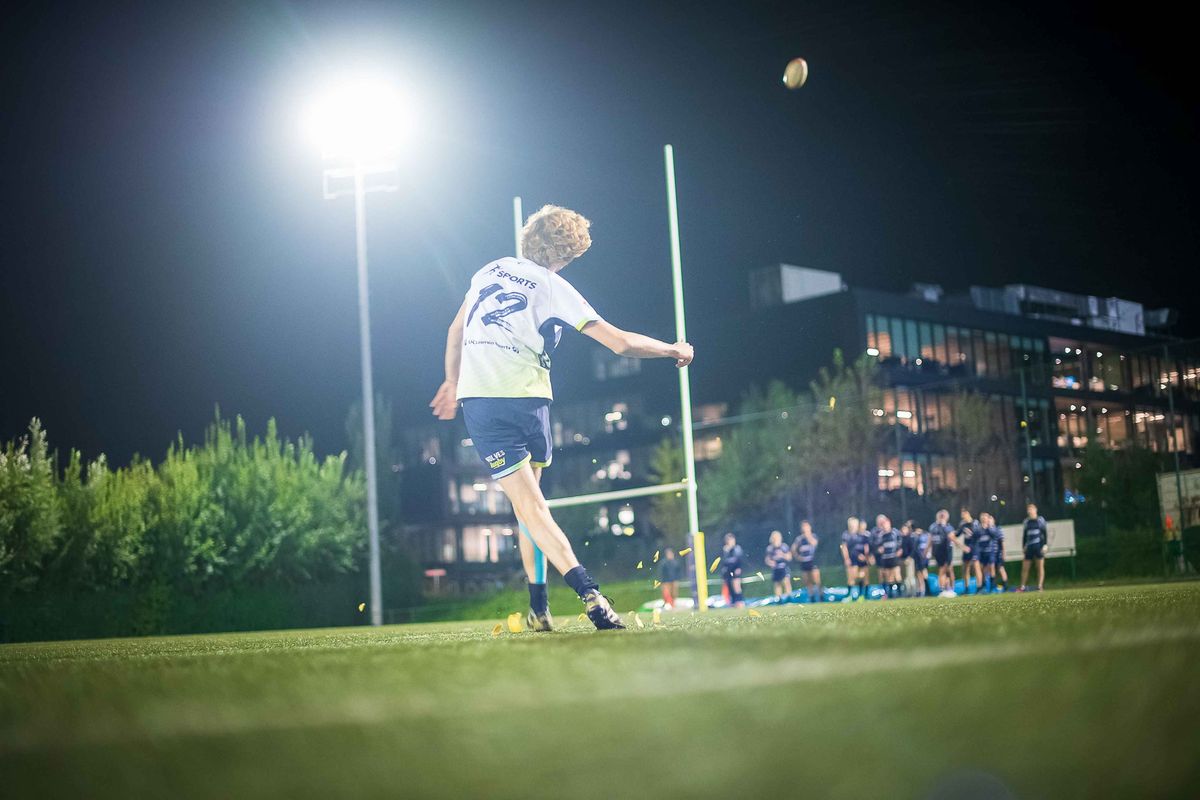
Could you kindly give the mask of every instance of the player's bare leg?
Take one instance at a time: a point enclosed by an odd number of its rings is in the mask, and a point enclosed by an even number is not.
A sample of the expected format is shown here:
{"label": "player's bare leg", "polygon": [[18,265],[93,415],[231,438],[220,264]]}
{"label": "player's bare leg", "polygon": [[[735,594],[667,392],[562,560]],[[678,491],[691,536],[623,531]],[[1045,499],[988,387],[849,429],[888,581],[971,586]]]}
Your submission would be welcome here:
{"label": "player's bare leg", "polygon": [[1038,590],[1042,592],[1044,585],[1044,579],[1045,571],[1044,566],[1045,562],[1044,559],[1037,559]]}
{"label": "player's bare leg", "polygon": [[[530,535],[528,527],[518,514],[518,522],[520,533],[518,540],[518,546],[529,589],[530,599],[530,608],[526,618],[527,625],[531,630],[539,632],[548,632],[553,630],[553,619],[549,611],[546,590],[547,568],[547,560],[544,553],[534,543]],[[536,481],[540,484],[542,467],[531,467]]]}
{"label": "player's bare leg", "polygon": [[623,628],[619,616],[613,611],[595,583],[580,565],[566,536],[554,520],[540,488],[539,481],[531,466],[524,464],[519,469],[499,479],[500,483],[513,506],[518,519],[523,521],[533,542],[580,596],[585,604],[588,616],[598,628]]}
{"label": "player's bare leg", "polygon": [[1020,589],[1023,590],[1028,586],[1028,581],[1031,562],[1029,558],[1022,561]]}

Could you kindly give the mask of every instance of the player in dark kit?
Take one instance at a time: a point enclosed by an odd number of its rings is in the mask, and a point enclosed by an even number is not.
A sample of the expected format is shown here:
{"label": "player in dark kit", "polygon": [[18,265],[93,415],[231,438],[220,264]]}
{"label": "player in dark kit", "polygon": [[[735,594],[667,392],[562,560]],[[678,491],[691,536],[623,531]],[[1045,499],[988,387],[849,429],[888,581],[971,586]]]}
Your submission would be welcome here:
{"label": "player in dark kit", "polygon": [[900,533],[893,528],[889,518],[881,514],[876,517],[876,526],[872,535],[872,549],[879,569],[880,581],[888,598],[900,596],[900,559],[902,542]]}
{"label": "player in dark kit", "polygon": [[479,456],[512,504],[520,529],[519,548],[529,584],[530,608],[526,621],[534,631],[552,631],[545,581],[547,559],[582,600],[587,616],[598,629],[623,628],[622,622],[587,570],[580,564],[566,535],[554,520],[540,487],[541,470],[550,464],[553,444],[549,419],[551,398],[550,359],[564,328],[573,328],[622,356],[638,358],[670,358],[681,368],[692,362],[693,348],[685,342],[670,344],[620,329],[605,321],[559,273],[590,248],[589,220],[572,210],[547,205],[529,218],[521,232],[522,258],[503,258],[487,264],[473,275],[469,289],[448,331],[444,358],[445,378],[430,404],[437,419],[453,420],[461,403],[466,427]]}
{"label": "player in dark kit", "polygon": [[975,544],[973,548],[978,555],[978,565],[983,577],[983,585],[977,588],[977,592],[989,593],[995,589],[996,562],[997,560],[996,547],[999,531],[995,524],[994,518],[989,512],[981,512],[978,527],[973,538]]}
{"label": "player in dark kit", "polygon": [[1022,565],[1021,587],[1017,591],[1026,591],[1031,563],[1036,563],[1038,581],[1037,590],[1042,592],[1044,583],[1044,562],[1045,552],[1048,546],[1048,529],[1045,519],[1038,514],[1037,506],[1030,503],[1027,507],[1027,517],[1024,523],[1022,542],[1024,550],[1024,557]]}
{"label": "player in dark kit", "polygon": [[1004,529],[995,523],[993,518],[993,524],[995,528],[995,542],[994,546],[995,558],[994,562],[995,568],[995,582],[997,591],[1002,592],[1007,591],[1007,573],[1005,561],[1005,536]]}
{"label": "player in dark kit", "polygon": [[802,573],[809,602],[822,602],[823,596],[820,573],[815,562],[816,549],[818,544],[818,539],[812,530],[811,524],[806,520],[801,522],[800,534],[794,541],[792,545],[792,551]]}
{"label": "player in dark kit", "polygon": [[665,608],[669,610],[674,608],[677,592],[678,581],[682,578],[683,564],[677,557],[673,548],[667,547],[664,551],[664,557],[659,566],[659,578]]}
{"label": "player in dark kit", "polygon": [[765,555],[765,563],[772,571],[772,577],[775,597],[779,598],[792,593],[791,578],[789,564],[792,559],[792,553],[791,548],[783,543],[783,537],[781,532],[777,530],[771,532]]}
{"label": "player in dark kit", "polygon": [[867,585],[870,546],[869,537],[862,532],[860,521],[857,517],[849,517],[847,521],[847,529],[843,532],[840,546],[846,570],[848,593],[844,602],[864,599]]}
{"label": "player in dark kit", "polygon": [[953,540],[955,536],[955,530],[948,522],[950,513],[945,509],[940,509],[936,514],[936,520],[929,528],[931,554],[938,566],[938,584],[940,592],[953,592],[954,586],[954,579],[952,562],[953,558]]}
{"label": "player in dark kit", "polygon": [[917,596],[923,597],[928,595],[928,566],[931,548],[931,536],[929,532],[916,527],[913,531],[912,557],[917,585]]}
{"label": "player in dark kit", "polygon": [[742,590],[742,576],[744,565],[744,553],[742,548],[737,544],[735,535],[731,532],[725,535],[720,565],[723,579],[730,598],[731,605],[735,607],[741,607],[745,605]]}
{"label": "player in dark kit", "polygon": [[982,584],[982,575],[974,542],[974,538],[979,526],[967,509],[963,508],[960,513],[960,522],[955,535],[952,540],[962,551],[964,593],[969,593],[970,589],[969,579],[973,570],[976,578],[976,590],[978,591]]}

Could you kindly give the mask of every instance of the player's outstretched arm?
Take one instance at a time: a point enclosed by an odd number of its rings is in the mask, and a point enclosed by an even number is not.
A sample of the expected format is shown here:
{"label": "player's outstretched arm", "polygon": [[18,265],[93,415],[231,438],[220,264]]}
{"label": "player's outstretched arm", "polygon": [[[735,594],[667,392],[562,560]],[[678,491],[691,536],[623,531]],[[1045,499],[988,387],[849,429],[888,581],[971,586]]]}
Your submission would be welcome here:
{"label": "player's outstretched arm", "polygon": [[640,334],[622,330],[603,320],[588,323],[581,331],[618,355],[636,358],[674,358],[678,367],[684,367],[692,362],[694,354],[692,346],[686,342],[671,344]]}
{"label": "player's outstretched arm", "polygon": [[466,301],[464,301],[448,330],[444,360],[445,370],[445,378],[429,405],[435,417],[441,420],[453,420],[457,412],[457,389],[461,362]]}

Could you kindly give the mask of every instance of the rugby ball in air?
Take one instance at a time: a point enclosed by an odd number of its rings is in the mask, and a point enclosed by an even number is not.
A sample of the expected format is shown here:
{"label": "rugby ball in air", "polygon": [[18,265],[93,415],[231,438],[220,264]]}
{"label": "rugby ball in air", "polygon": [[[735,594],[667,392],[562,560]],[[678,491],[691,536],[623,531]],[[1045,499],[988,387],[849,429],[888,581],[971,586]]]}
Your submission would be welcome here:
{"label": "rugby ball in air", "polygon": [[808,76],[808,68],[806,60],[798,57],[791,60],[787,65],[782,79],[785,86],[790,90],[795,90],[801,88],[805,83]]}

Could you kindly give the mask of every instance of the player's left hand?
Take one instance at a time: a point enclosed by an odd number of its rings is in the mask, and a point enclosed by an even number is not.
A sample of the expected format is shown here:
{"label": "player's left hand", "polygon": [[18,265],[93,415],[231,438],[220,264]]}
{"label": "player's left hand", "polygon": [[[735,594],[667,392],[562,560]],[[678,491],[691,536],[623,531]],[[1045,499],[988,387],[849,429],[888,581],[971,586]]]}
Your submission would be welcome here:
{"label": "player's left hand", "polygon": [[453,420],[456,416],[458,405],[456,397],[457,391],[457,384],[446,379],[441,385],[429,405],[434,416],[441,420]]}

